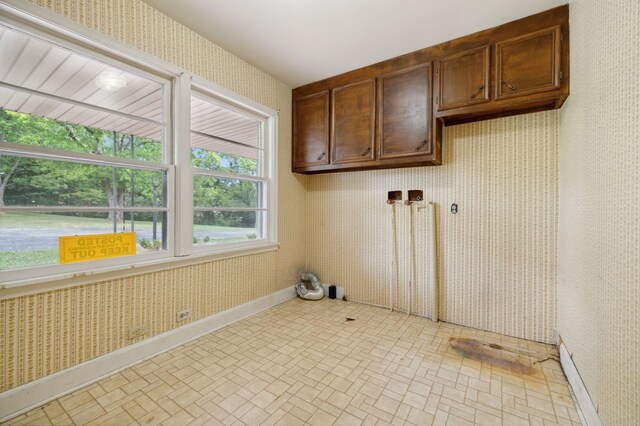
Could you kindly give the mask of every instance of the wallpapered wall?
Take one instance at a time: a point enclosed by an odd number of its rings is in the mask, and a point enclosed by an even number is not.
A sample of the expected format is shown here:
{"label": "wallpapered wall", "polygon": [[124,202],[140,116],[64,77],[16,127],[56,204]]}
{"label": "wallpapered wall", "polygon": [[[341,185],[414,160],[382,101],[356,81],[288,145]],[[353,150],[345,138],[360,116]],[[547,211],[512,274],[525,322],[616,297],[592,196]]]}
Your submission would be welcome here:
{"label": "wallpapered wall", "polygon": [[[553,111],[446,128],[444,167],[345,173],[307,177],[290,174],[291,89],[137,0],[41,1],[35,2],[113,38],[160,57],[279,111],[279,225],[281,248],[277,251],[74,287],[0,301],[0,392],[131,344],[126,331],[130,324],[149,323],[151,336],[175,328],[174,315],[179,308],[194,307],[193,321],[281,289],[294,282],[297,270],[306,264],[325,281],[345,286],[349,299],[387,306],[391,264],[391,208],[384,203],[387,190],[422,189],[437,207],[441,319],[532,340],[551,342],[558,309],[559,329],[606,423],[631,425],[640,418],[640,349],[639,214],[640,161],[638,156],[640,80],[639,6],[635,0],[614,3],[594,0],[573,0],[571,7],[572,41],[572,93],[559,118]],[[422,315],[430,316],[427,292],[427,217],[425,211],[414,211],[417,222],[418,295],[413,309]],[[408,207],[398,208],[402,285],[408,281]],[[560,124],[560,205],[558,209],[558,128]],[[458,202],[460,211],[456,216],[447,211],[451,203]]]}
{"label": "wallpapered wall", "polygon": [[295,283],[297,271],[305,264],[303,235],[306,229],[305,199],[305,177],[290,174],[291,106],[291,89],[285,85],[206,40],[138,0],[99,0],[95,1],[36,1],[41,5],[108,36],[166,60],[231,90],[279,111],[279,236],[281,245],[278,251],[185,267],[133,277],[101,282],[0,301],[0,392],[104,354],[134,342],[128,339],[128,326],[135,324],[149,324],[150,332],[145,338],[175,328],[175,311],[189,307],[193,308],[193,321],[274,292]]}
{"label": "wallpapered wall", "polygon": [[[405,199],[409,189],[423,190],[426,200],[437,202],[437,214],[441,319],[451,322],[533,340],[551,342],[556,320],[557,190],[558,112],[550,111],[445,128],[444,166],[318,175],[309,177],[307,248],[310,268],[324,281],[342,286],[351,300],[387,306],[389,302],[389,283],[392,278],[392,246],[391,207],[385,203],[388,190],[403,190]],[[428,294],[428,217],[425,210],[416,211],[417,241],[418,296],[412,310],[426,316],[431,316]],[[402,289],[408,286],[410,262],[409,207],[398,207],[398,245],[400,252],[400,308],[406,308],[406,298]],[[453,202],[459,204],[459,214],[448,213]]]}
{"label": "wallpapered wall", "polygon": [[573,0],[570,7],[571,37],[571,95],[561,113],[559,164],[560,168],[559,268],[559,296],[558,319],[559,331],[605,424],[616,425],[640,425],[640,3],[636,0],[607,1],[595,0]]}
{"label": "wallpapered wall", "polygon": [[[92,284],[0,301],[0,315],[5,325],[1,329],[0,390],[5,390],[133,343],[126,338],[129,324],[148,323],[153,335],[174,328],[173,314],[187,306],[194,307],[194,320],[279,290],[294,282],[296,271],[306,264],[326,281],[345,286],[349,299],[386,306],[388,300],[387,284],[391,276],[390,207],[384,203],[387,190],[423,189],[428,199],[438,203],[438,215],[441,319],[536,341],[551,341],[555,324],[557,187],[557,112],[546,112],[446,128],[444,167],[345,173],[307,177],[290,174],[290,89],[202,38],[139,1],[102,0],[94,2],[43,2],[39,4],[121,41],[158,56],[279,111],[279,213],[280,247],[279,251]],[[418,291],[414,308],[420,315],[428,315],[426,256],[428,252],[426,212],[416,210]],[[398,208],[401,283],[408,281],[408,208]],[[461,212],[454,216],[447,212],[451,202],[459,203]]]}

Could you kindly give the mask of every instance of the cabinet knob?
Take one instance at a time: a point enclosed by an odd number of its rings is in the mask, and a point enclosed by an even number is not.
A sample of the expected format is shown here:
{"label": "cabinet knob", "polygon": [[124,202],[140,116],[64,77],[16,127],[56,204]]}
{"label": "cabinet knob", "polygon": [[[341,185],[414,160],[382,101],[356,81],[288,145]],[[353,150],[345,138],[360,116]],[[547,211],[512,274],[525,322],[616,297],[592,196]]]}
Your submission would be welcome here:
{"label": "cabinet knob", "polygon": [[371,151],[371,147],[368,147],[362,154],[362,156],[367,156]]}
{"label": "cabinet knob", "polygon": [[474,99],[483,91],[485,87],[484,84],[482,85],[480,85],[477,91],[477,92],[472,95],[471,95],[470,99]]}
{"label": "cabinet knob", "polygon": [[322,159],[326,154],[326,152],[322,152],[322,154],[321,154],[317,157],[317,161],[323,160]]}
{"label": "cabinet knob", "polygon": [[512,91],[516,91],[517,89],[517,88],[505,81],[503,81],[502,84],[507,86]]}
{"label": "cabinet knob", "polygon": [[422,141],[415,149],[415,151],[418,151],[423,148],[422,147],[428,143],[428,139],[426,139]]}

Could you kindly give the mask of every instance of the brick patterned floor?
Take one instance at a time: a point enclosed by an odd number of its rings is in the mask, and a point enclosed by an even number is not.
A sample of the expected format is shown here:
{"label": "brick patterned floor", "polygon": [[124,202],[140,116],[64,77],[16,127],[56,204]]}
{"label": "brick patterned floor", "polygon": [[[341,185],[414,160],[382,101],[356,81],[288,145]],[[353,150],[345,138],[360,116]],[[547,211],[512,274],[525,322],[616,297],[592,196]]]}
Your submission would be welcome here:
{"label": "brick patterned floor", "polygon": [[[523,425],[580,424],[566,379],[556,360],[534,361],[557,356],[555,347],[445,323],[434,324],[430,320],[357,303],[329,300],[314,302],[295,299],[160,355],[13,419],[8,424],[177,425],[258,425],[404,425],[501,425]],[[527,374],[464,358],[450,347],[450,337],[470,338],[501,345],[532,370]]]}

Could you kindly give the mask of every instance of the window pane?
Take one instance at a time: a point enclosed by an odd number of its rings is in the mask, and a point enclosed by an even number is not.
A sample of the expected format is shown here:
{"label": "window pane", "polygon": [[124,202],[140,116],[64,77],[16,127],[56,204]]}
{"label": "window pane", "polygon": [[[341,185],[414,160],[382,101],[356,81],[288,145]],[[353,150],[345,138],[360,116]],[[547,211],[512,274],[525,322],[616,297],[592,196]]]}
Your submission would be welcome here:
{"label": "window pane", "polygon": [[191,165],[197,168],[235,173],[252,176],[257,176],[261,174],[261,170],[259,170],[259,154],[258,150],[244,147],[234,150],[238,155],[233,155],[218,151],[213,151],[194,145],[194,137],[192,134]]}
{"label": "window pane", "polygon": [[42,213],[20,212],[5,212],[0,214],[0,270],[17,269],[35,266],[50,265],[55,265],[59,263],[59,236],[68,236],[125,232],[135,231],[137,243],[136,254],[142,254],[166,249],[165,213],[161,212],[127,212],[122,220],[115,225],[118,230],[114,231],[114,223],[111,217],[113,213],[106,212],[86,213]]}
{"label": "window pane", "polygon": [[243,208],[256,208],[260,207],[260,202],[259,198],[261,183],[257,182],[246,181],[238,179],[225,179],[206,176],[200,176],[196,175],[194,178],[194,207]]}
{"label": "window pane", "polygon": [[249,211],[198,211],[194,213],[194,234],[193,241],[195,246],[203,246],[255,240],[262,237],[260,222],[263,215],[261,212]]}
{"label": "window pane", "polygon": [[259,119],[243,114],[209,99],[195,95],[191,99],[191,163],[193,167],[255,176],[261,174],[260,166],[261,148],[261,135],[262,123]]}
{"label": "window pane", "polygon": [[5,192],[0,194],[0,206],[73,206],[96,207],[164,207],[165,171],[142,170],[56,161],[16,157],[8,155],[3,155],[0,150],[0,175],[6,184]]}
{"label": "window pane", "polygon": [[261,121],[255,118],[236,111],[217,103],[213,100],[196,95],[191,97],[191,130],[200,133],[208,135],[212,137],[235,142],[244,145],[260,148],[260,133]]}
{"label": "window pane", "polygon": [[[163,149],[160,141],[161,133],[161,127],[137,122],[133,120],[105,119],[111,122],[113,131],[105,131],[98,128],[64,122],[8,110],[0,108],[0,141],[12,143],[38,146],[58,149],[73,152],[79,152],[134,159],[160,163],[163,157]],[[136,130],[147,137],[125,132],[129,130]],[[4,91],[0,87],[0,94]],[[133,128],[140,125],[138,129]]]}
{"label": "window pane", "polygon": [[[265,127],[261,117],[234,105],[203,94],[196,89],[192,92],[191,103],[191,164],[193,168],[193,203],[194,207],[193,240],[194,247],[246,242],[264,238],[267,233],[265,228],[266,208],[265,190],[268,180],[263,178],[265,171],[263,162],[269,153],[265,151],[263,136]],[[213,176],[202,169],[214,171],[217,176]],[[250,176],[261,177],[256,181],[251,180]]]}
{"label": "window pane", "polygon": [[[48,127],[41,121],[35,130],[45,131],[52,137],[63,138],[65,132],[67,140],[77,136],[80,140],[59,148],[108,155],[119,155],[99,146],[103,133],[115,131],[121,134],[133,135],[150,140],[161,141],[163,132],[163,95],[166,84],[105,63],[32,36],[0,25],[0,108],[52,120]],[[36,137],[17,137],[13,135],[7,142],[22,143],[49,146],[50,140]],[[70,124],[74,126],[55,126],[53,122]],[[94,145],[81,148],[82,144]]]}

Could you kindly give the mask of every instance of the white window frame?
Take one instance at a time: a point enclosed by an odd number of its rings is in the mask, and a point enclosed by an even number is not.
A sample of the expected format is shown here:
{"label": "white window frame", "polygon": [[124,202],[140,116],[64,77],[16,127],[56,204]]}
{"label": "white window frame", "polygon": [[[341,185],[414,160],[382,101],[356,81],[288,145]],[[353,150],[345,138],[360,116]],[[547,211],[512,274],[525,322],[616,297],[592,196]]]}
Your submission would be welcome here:
{"label": "white window frame", "polygon": [[[191,176],[192,180],[194,175],[223,178],[238,179],[251,182],[261,182],[264,189],[263,193],[264,199],[261,206],[255,209],[246,209],[253,211],[257,210],[262,211],[266,217],[264,221],[262,230],[264,238],[239,242],[197,247],[193,245],[191,238],[193,230],[193,200],[188,204],[191,208],[189,212],[185,212],[185,221],[188,220],[190,224],[181,223],[177,226],[184,226],[182,235],[187,235],[190,240],[182,243],[191,245],[191,253],[203,254],[208,253],[222,253],[250,248],[272,245],[277,243],[277,221],[273,219],[277,216],[277,208],[275,187],[276,175],[276,169],[275,165],[277,140],[275,131],[277,118],[267,108],[255,103],[238,102],[237,98],[206,81],[196,77],[191,77],[191,91],[204,99],[209,99],[213,102],[226,108],[254,118],[261,121],[261,140],[258,148],[260,153],[259,160],[261,171],[259,176],[244,175],[203,169],[195,170],[191,165],[189,156],[185,165],[192,171]],[[193,180],[191,182],[191,194],[193,190]],[[189,144],[189,154],[192,149]]]}
{"label": "white window frame", "polygon": [[[226,258],[278,249],[277,208],[277,136],[278,119],[276,111],[186,71],[175,65],[107,37],[55,13],[31,3],[18,0],[3,0],[0,4],[0,23],[40,38],[48,39],[61,46],[164,84],[164,159],[162,164],[134,160],[65,152],[25,145],[15,148],[38,156],[62,159],[74,158],[87,163],[167,170],[167,250],[141,255],[60,265],[48,265],[0,272],[0,298],[11,297],[32,292],[154,271]],[[264,224],[266,238],[235,244],[223,244],[202,249],[193,247],[192,238],[193,221],[192,174],[190,160],[190,97],[192,88],[259,117],[263,123],[264,171],[267,218]]]}

